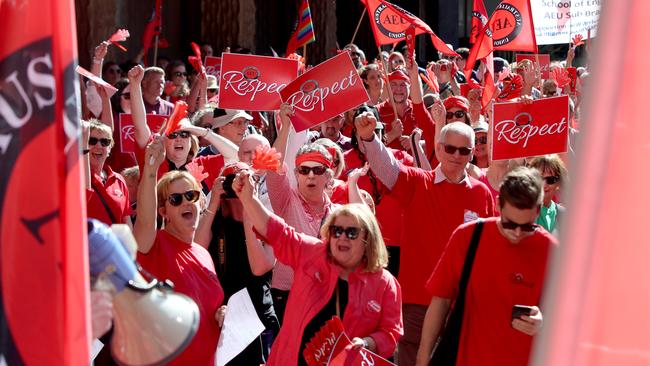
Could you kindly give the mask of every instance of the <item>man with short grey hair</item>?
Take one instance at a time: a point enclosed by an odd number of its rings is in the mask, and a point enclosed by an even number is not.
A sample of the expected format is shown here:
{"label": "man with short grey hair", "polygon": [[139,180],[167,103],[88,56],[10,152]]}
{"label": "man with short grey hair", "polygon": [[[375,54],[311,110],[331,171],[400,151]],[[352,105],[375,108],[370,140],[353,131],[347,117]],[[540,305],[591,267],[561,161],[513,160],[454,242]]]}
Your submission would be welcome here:
{"label": "man with short grey hair", "polygon": [[400,270],[398,279],[402,287],[403,299],[404,334],[399,344],[398,365],[414,365],[419,344],[422,325],[430,298],[425,288],[426,281],[436,265],[451,234],[459,225],[483,217],[491,217],[494,213],[493,200],[489,189],[482,183],[467,175],[465,168],[471,159],[474,146],[474,133],[471,127],[460,122],[454,122],[447,125],[442,129],[439,141],[435,147],[436,155],[440,163],[432,172],[400,165],[375,137],[374,132],[377,121],[373,115],[364,112],[355,119],[355,126],[366,151],[366,156],[373,172],[391,191],[390,195],[401,203],[404,213],[400,258]]}

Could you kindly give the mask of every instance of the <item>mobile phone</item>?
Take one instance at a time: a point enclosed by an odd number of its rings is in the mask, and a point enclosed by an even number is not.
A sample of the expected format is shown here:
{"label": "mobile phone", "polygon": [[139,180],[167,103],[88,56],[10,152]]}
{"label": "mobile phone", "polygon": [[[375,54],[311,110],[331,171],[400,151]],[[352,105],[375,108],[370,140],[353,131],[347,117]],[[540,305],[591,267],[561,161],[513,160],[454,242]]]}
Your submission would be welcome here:
{"label": "mobile phone", "polygon": [[529,316],[532,314],[533,308],[532,306],[518,305],[514,305],[512,309],[512,314],[511,318],[514,319],[518,319],[523,315]]}

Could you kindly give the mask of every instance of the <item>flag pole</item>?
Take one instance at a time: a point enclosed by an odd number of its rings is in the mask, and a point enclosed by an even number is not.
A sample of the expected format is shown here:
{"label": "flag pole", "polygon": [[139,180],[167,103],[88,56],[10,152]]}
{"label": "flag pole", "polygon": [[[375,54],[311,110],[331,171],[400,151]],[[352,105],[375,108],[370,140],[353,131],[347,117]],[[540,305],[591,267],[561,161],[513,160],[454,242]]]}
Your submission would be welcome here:
{"label": "flag pole", "polygon": [[[398,119],[399,117],[395,103],[392,91],[388,77],[388,66],[382,55],[382,51],[380,46],[378,46],[379,58],[383,64],[384,78],[386,80],[386,84],[388,89],[389,97],[394,113],[395,119]],[[392,124],[393,121],[388,122]]]}
{"label": "flag pole", "polygon": [[302,51],[304,60],[305,68],[307,64],[307,44],[304,44],[302,48]]}
{"label": "flag pole", "polygon": [[349,44],[353,44],[363,19],[367,11],[367,10],[364,6],[364,9],[360,17],[357,25],[351,40]]}
{"label": "flag pole", "polygon": [[154,38],[154,49],[152,65],[154,66],[158,66],[157,65],[158,48],[159,36],[157,33]]}

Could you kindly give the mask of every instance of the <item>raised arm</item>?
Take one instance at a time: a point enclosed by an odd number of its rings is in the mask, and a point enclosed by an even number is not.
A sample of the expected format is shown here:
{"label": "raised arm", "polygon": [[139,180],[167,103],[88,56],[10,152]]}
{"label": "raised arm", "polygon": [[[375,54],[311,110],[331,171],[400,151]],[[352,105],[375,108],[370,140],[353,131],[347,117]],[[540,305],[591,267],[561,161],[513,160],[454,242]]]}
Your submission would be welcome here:
{"label": "raised arm", "polygon": [[275,264],[276,260],[273,249],[271,246],[265,244],[257,238],[253,231],[253,227],[246,211],[244,213],[244,227],[245,231],[247,255],[251,269],[254,275],[259,276],[263,275],[269,271],[272,270]]}
{"label": "raised arm", "polygon": [[347,181],[348,187],[348,193],[349,203],[358,203],[365,204],[365,201],[363,199],[358,183],[359,178],[366,175],[369,169],[368,162],[361,168],[357,168],[349,172]]}
{"label": "raised arm", "polygon": [[157,177],[157,172],[159,167],[165,158],[165,151],[164,146],[160,137],[156,136],[154,140],[146,147],[143,170],[138,188],[137,211],[137,218],[133,233],[138,245],[138,251],[145,254],[149,252],[153,245],[156,236],[157,202],[157,193],[156,189]]}
{"label": "raised arm", "polygon": [[211,190],[210,199],[208,204],[201,214],[194,238],[194,241],[198,244],[207,249],[212,239],[212,225],[221,202],[221,194],[224,193],[223,184],[226,178],[221,176],[214,180],[213,186]]}
{"label": "raised arm", "polygon": [[111,132],[114,130],[114,123],[112,110],[111,101],[107,94],[106,89],[99,85],[95,85],[98,93],[102,101],[102,112],[100,118],[102,122],[106,125],[111,128]]}
{"label": "raised arm", "polygon": [[131,110],[135,131],[135,140],[139,147],[143,149],[147,144],[151,136],[151,132],[146,121],[146,112],[143,99],[141,85],[144,75],[144,70],[142,66],[138,65],[128,71],[128,78],[130,82],[131,92],[130,91]]}
{"label": "raised arm", "polygon": [[257,231],[261,235],[266,237],[267,235],[268,222],[271,214],[259,200],[255,191],[252,175],[251,171],[243,170],[238,173],[232,185],[233,189],[239,198],[245,210],[248,221]]}
{"label": "raised arm", "polygon": [[425,170],[432,170],[429,160],[428,160],[423,148],[421,138],[422,134],[422,130],[417,128],[412,131],[410,138],[411,148],[417,168],[418,167]]}
{"label": "raised arm", "polygon": [[180,131],[187,131],[198,137],[202,137],[216,147],[223,156],[225,160],[226,164],[239,161],[238,154],[238,146],[229,140],[207,128],[200,127],[192,125],[186,118],[180,122]]}
{"label": "raised arm", "polygon": [[371,168],[375,174],[388,189],[392,189],[396,183],[400,170],[399,163],[387,149],[376,137],[374,133],[377,121],[373,114],[369,112],[365,112],[355,117],[355,126],[365,151],[364,151]]}
{"label": "raised arm", "polygon": [[199,110],[204,107],[207,103],[207,75],[204,67],[201,73],[198,74],[191,86],[190,93],[188,97],[189,111],[192,112]]}
{"label": "raised arm", "polygon": [[90,72],[102,79],[102,68],[104,59],[107,53],[109,43],[106,40],[95,47],[93,57],[93,61]]}
{"label": "raised arm", "polygon": [[291,123],[290,119],[294,114],[291,106],[287,103],[282,103],[279,114],[280,116],[281,125],[276,139],[273,145],[277,152],[281,153],[281,164],[285,161],[285,157],[287,148],[288,139],[291,127]]}

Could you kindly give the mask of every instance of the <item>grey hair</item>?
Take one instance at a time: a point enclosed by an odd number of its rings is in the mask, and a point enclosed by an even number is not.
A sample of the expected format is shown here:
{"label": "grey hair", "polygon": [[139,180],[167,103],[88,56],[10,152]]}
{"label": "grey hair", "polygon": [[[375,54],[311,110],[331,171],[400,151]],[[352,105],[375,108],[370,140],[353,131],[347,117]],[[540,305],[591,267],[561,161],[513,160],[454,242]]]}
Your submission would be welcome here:
{"label": "grey hair", "polygon": [[445,143],[447,134],[452,133],[467,137],[470,141],[471,146],[469,147],[473,148],[475,143],[475,134],[473,129],[468,125],[462,122],[452,122],[443,127],[440,133],[440,142]]}

